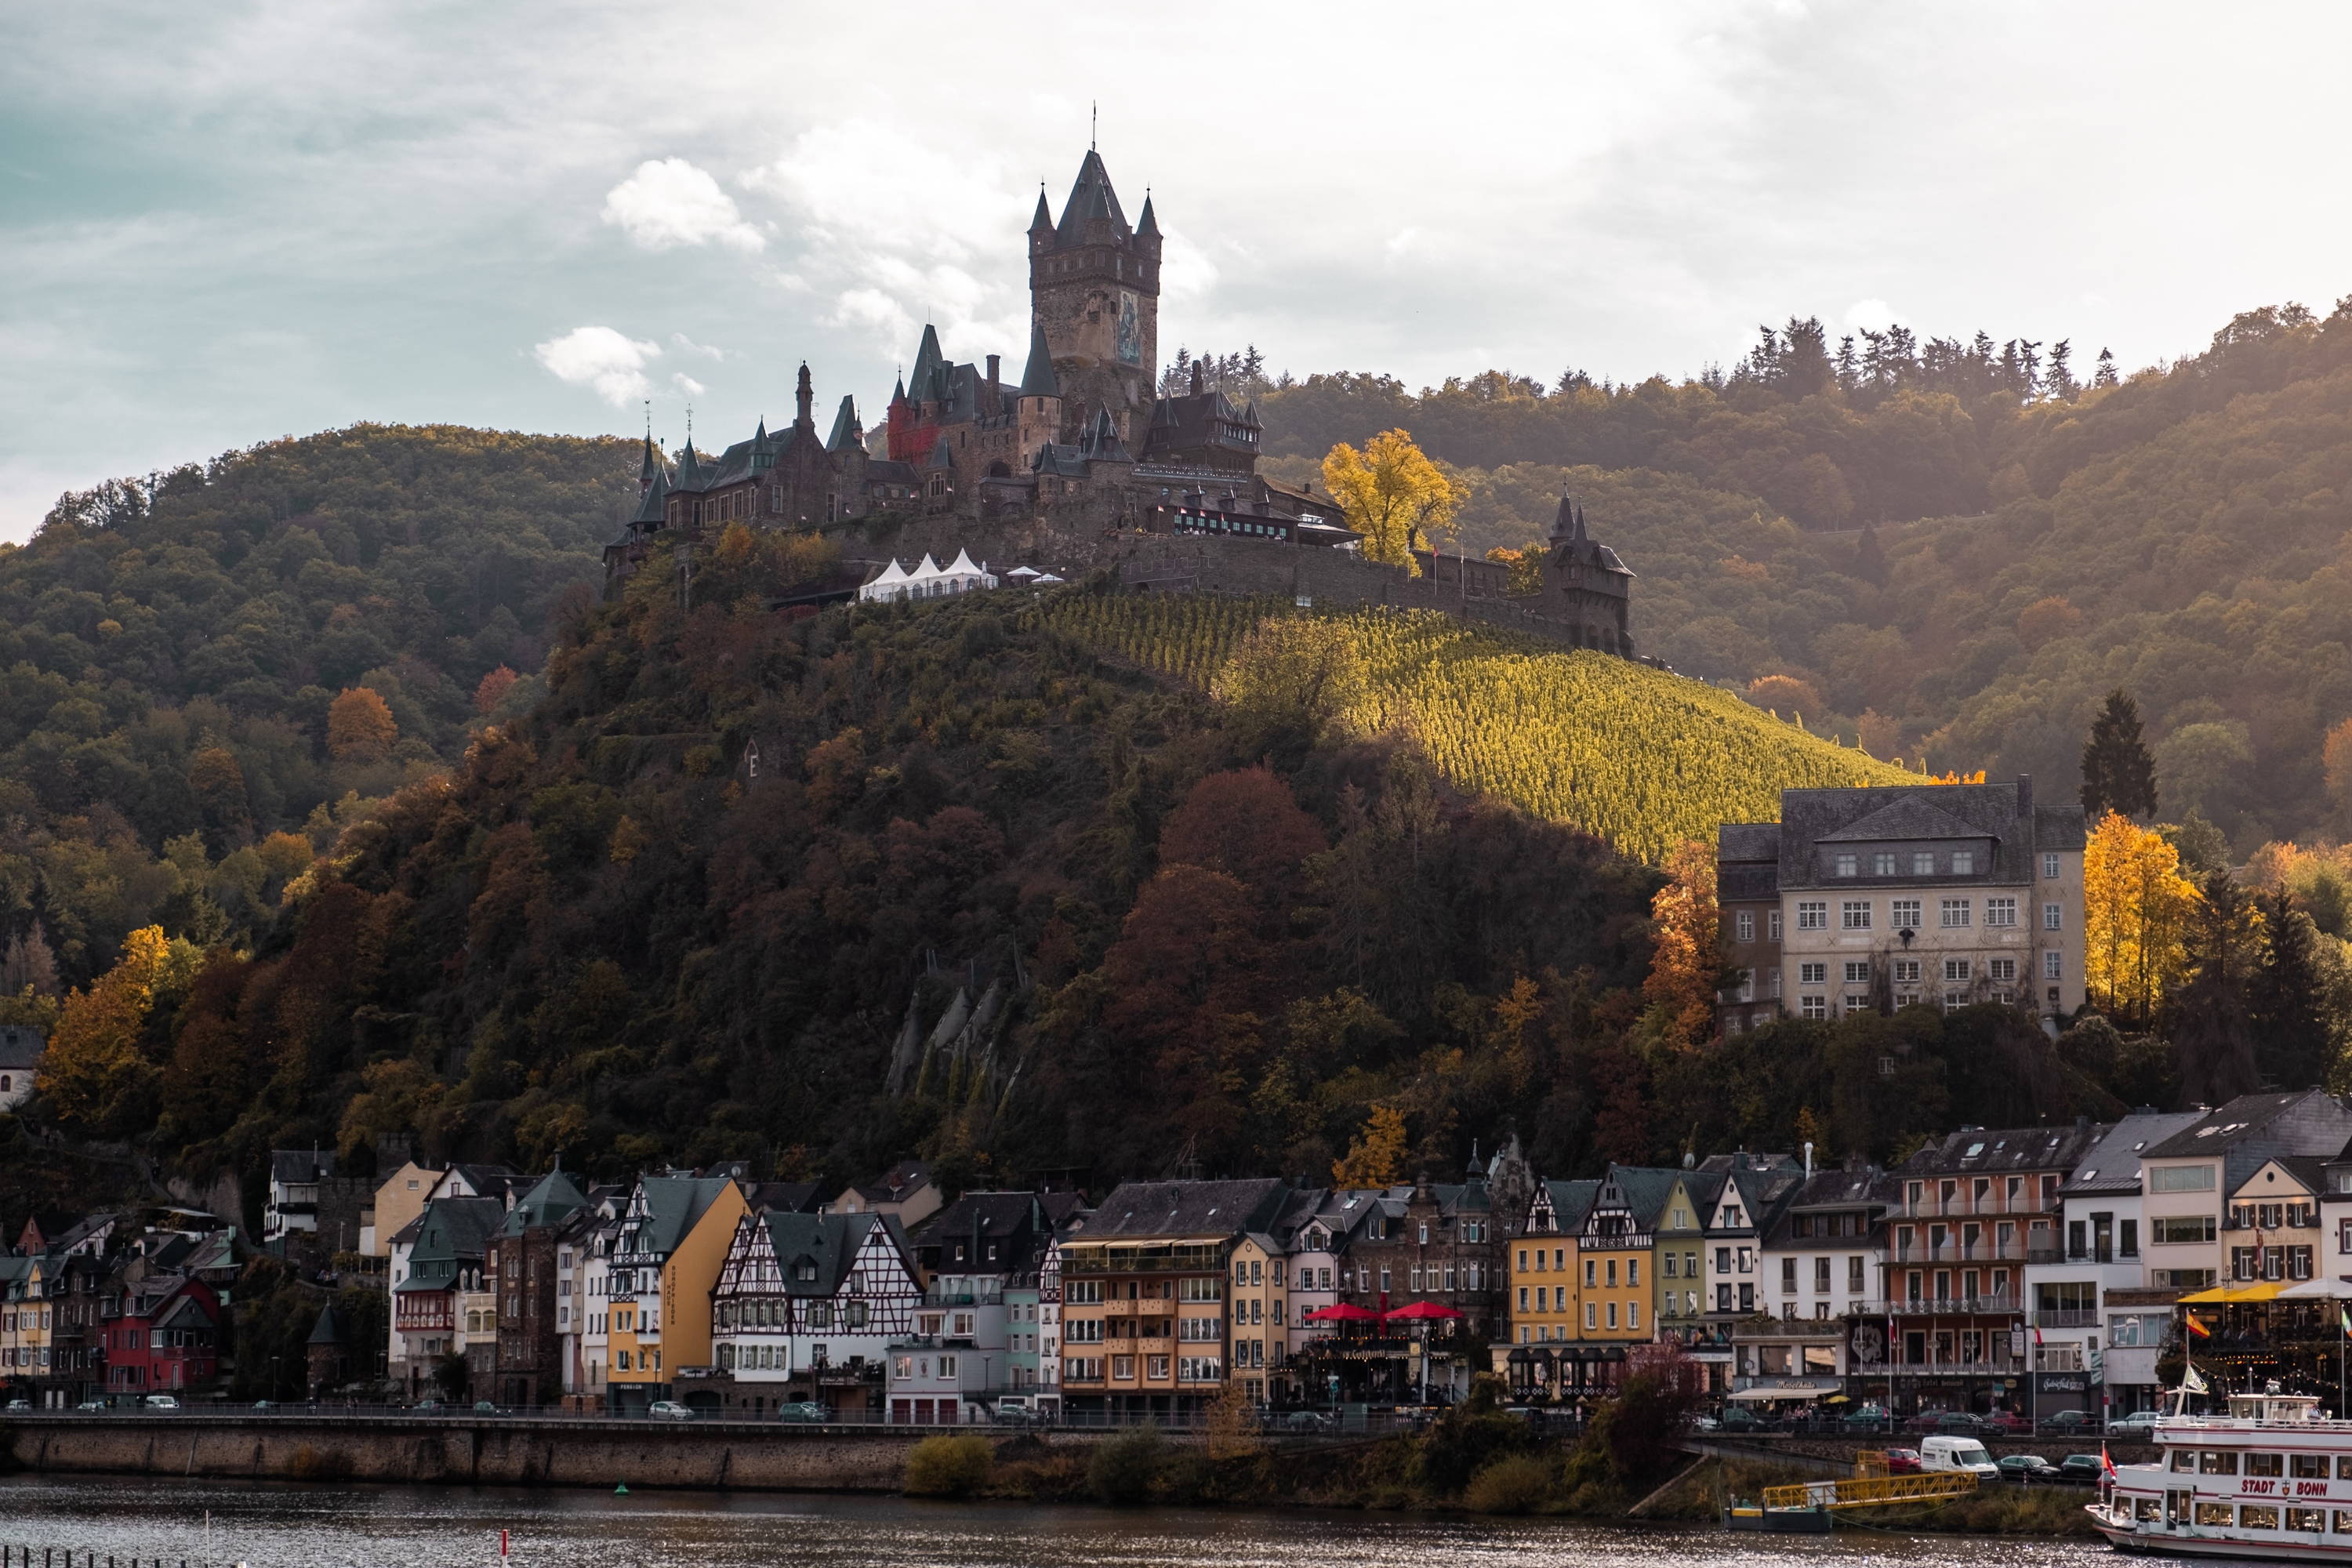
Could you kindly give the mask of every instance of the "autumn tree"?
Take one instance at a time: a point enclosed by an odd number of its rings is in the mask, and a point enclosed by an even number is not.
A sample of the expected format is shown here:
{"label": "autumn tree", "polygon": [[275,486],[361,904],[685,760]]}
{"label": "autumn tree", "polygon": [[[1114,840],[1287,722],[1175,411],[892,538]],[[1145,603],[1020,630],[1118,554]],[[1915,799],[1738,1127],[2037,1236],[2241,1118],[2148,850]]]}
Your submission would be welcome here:
{"label": "autumn tree", "polygon": [[2352,817],[2352,718],[2346,718],[2328,730],[2323,741],[2322,758],[2326,786],[2340,810]]}
{"label": "autumn tree", "polygon": [[1351,1143],[1346,1156],[1333,1164],[1332,1185],[1341,1188],[1375,1188],[1393,1185],[1402,1180],[1407,1145],[1406,1125],[1402,1111],[1391,1105],[1374,1105],[1364,1127]]}
{"label": "autumn tree", "polygon": [[378,762],[388,757],[398,736],[398,726],[383,697],[368,687],[347,688],[330,704],[327,736],[329,751],[337,759],[364,763]]}
{"label": "autumn tree", "polygon": [[1778,713],[1784,718],[1793,719],[1809,710],[1819,716],[1826,710],[1826,703],[1820,691],[1811,681],[1784,674],[1773,674],[1758,679],[1750,683],[1746,693],[1748,701],[1753,706]]}
{"label": "autumn tree", "polygon": [[502,664],[486,673],[477,686],[473,700],[477,712],[486,715],[490,714],[520,679],[516,671]]}
{"label": "autumn tree", "polygon": [[1723,973],[1715,858],[1710,846],[1687,839],[1670,851],[1666,865],[1667,881],[1653,897],[1652,910],[1655,930],[1652,964],[1643,990],[1651,1005],[1663,1012],[1672,1039],[1687,1046],[1702,1042],[1712,1033],[1715,1009]]}
{"label": "autumn tree", "polygon": [[2083,751],[2081,798],[2086,818],[2095,821],[2111,811],[2143,819],[2154,816],[2158,798],[2153,760],[2142,737],[2142,729],[2135,700],[2119,688],[2108,695]]}
{"label": "autumn tree", "polygon": [[2123,814],[2112,811],[2099,820],[2087,839],[2084,856],[2086,986],[2093,1002],[2106,1012],[2146,1022],[2153,1018],[2165,995],[2185,977],[2187,958],[2183,945],[2187,920],[2200,899],[2198,889],[2180,874],[2179,852],[2161,834],[2137,826]]}
{"label": "autumn tree", "polygon": [[160,989],[192,973],[195,953],[184,943],[168,942],[162,926],[150,926],[130,932],[119,963],[84,989],[67,998],[37,1080],[59,1119],[110,1134],[131,1131],[152,1110],[148,1101],[160,1072],[146,1050],[147,1026]]}
{"label": "autumn tree", "polygon": [[1417,447],[1401,427],[1374,436],[1360,452],[1344,441],[1333,447],[1322,461],[1325,486],[1346,511],[1349,525],[1366,536],[1362,550],[1367,558],[1420,572],[1412,552],[1426,546],[1433,536],[1452,533],[1456,509],[1468,498],[1466,489],[1446,474]]}

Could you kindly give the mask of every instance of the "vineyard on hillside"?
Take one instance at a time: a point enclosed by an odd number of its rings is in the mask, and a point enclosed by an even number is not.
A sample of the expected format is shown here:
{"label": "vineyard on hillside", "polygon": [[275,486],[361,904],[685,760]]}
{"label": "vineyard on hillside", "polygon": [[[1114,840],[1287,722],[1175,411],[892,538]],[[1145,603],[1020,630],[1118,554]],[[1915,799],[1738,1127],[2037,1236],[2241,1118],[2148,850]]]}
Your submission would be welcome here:
{"label": "vineyard on hillside", "polygon": [[1089,645],[1229,698],[1297,683],[1306,667],[1358,732],[1403,731],[1415,737],[1449,781],[1605,837],[1623,851],[1655,863],[1682,838],[1712,841],[1719,823],[1777,819],[1780,789],[1920,783],[1920,776],[1774,719],[1723,689],[1601,653],[1563,649],[1433,613],[1366,609],[1333,614],[1300,611],[1279,601],[1171,595],[1108,595],[1067,591],[1042,609],[1044,624]]}

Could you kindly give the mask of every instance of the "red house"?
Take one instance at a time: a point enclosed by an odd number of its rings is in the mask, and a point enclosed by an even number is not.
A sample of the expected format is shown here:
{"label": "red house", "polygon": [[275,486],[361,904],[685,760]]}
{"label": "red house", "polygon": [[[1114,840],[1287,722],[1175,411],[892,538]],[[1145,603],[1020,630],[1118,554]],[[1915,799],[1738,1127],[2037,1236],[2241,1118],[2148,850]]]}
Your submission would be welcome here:
{"label": "red house", "polygon": [[218,1376],[221,1309],[217,1295],[201,1279],[186,1277],[149,1278],[128,1287],[120,1300],[121,1312],[102,1325],[107,1385],[110,1394],[136,1395],[183,1391],[211,1384]]}

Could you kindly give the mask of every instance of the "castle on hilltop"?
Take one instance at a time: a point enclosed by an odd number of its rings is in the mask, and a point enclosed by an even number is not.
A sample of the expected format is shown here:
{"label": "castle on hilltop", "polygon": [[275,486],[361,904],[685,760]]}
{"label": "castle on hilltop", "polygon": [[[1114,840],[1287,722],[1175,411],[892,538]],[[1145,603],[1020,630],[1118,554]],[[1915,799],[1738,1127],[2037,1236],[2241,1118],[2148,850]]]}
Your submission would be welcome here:
{"label": "castle on hilltop", "polygon": [[1018,381],[1008,379],[1001,354],[954,362],[929,324],[877,428],[869,434],[847,395],[820,437],[809,366],[799,367],[793,424],[703,455],[688,437],[670,464],[646,437],[638,510],[604,553],[611,595],[664,534],[689,538],[735,523],[799,529],[850,529],[909,555],[969,548],[976,559],[1010,568],[1012,554],[1064,566],[1114,563],[1136,585],[1290,595],[1297,598],[1447,609],[1514,624],[1581,646],[1633,657],[1628,616],[1632,572],[1586,533],[1581,510],[1563,497],[1535,594],[1515,593],[1503,565],[1420,552],[1421,576],[1363,560],[1341,507],[1328,496],[1275,482],[1257,471],[1265,429],[1258,410],[1205,384],[1197,363],[1186,392],[1159,394],[1158,316],[1163,243],[1150,196],[1130,226],[1099,153],[1089,148],[1057,220],[1042,188],[1027,233],[1032,330]]}

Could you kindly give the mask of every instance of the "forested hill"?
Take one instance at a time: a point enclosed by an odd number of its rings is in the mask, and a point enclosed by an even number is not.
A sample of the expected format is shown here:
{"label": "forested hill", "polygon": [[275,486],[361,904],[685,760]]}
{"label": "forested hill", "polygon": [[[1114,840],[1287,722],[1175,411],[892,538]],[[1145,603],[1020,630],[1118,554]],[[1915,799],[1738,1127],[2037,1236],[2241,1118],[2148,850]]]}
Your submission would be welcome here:
{"label": "forested hill", "polygon": [[[250,928],[337,829],[338,802],[369,799],[457,762],[480,716],[529,706],[553,605],[600,581],[597,552],[635,499],[634,443],[512,435],[458,427],[360,426],[261,446],[139,482],[113,481],[64,500],[28,545],[0,548],[0,993],[16,994],[47,964],[69,986],[114,963],[124,933],[155,920],[205,938]],[[352,687],[373,693],[331,733],[331,707]]]}
{"label": "forested hill", "polygon": [[2105,693],[2126,686],[2149,721],[2164,816],[2204,812],[2244,856],[2268,838],[2352,835],[2352,731],[2331,794],[2323,738],[2352,711],[2352,300],[2322,319],[2296,306],[2249,311],[2223,327],[2202,353],[2099,387],[2053,376],[2028,344],[1866,342],[1850,358],[1812,322],[1792,321],[1727,376],[1601,387],[1571,374],[1551,386],[1498,371],[1413,394],[1390,378],[1341,374],[1257,390],[1276,467],[1303,478],[1331,443],[1403,426],[1467,486],[1464,539],[1475,551],[1543,534],[1563,487],[1582,497],[1595,530],[1634,568],[1641,646],[1686,671],[1740,683],[1778,675],[1776,704],[1885,755],[1926,753],[1934,767],[2031,773],[2063,796],[2074,789],[2082,736]]}

